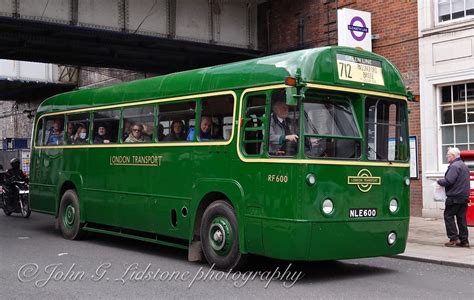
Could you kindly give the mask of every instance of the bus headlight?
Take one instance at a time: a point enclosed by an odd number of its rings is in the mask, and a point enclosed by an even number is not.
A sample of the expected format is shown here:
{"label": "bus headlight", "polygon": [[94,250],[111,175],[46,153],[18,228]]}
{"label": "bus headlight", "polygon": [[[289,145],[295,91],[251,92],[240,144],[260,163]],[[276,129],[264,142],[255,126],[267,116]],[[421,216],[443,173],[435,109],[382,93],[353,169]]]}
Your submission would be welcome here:
{"label": "bus headlight", "polygon": [[404,182],[406,186],[410,186],[410,178],[406,177]]}
{"label": "bus headlight", "polygon": [[389,210],[391,213],[395,213],[398,209],[398,201],[394,198],[390,200],[389,206]]}
{"label": "bus headlight", "polygon": [[387,241],[390,246],[392,246],[395,242],[397,237],[395,232],[390,232],[387,238]]}
{"label": "bus headlight", "polygon": [[334,207],[333,202],[329,199],[327,199],[323,201],[322,208],[323,212],[328,215],[332,213],[334,211]]}
{"label": "bus headlight", "polygon": [[313,186],[316,182],[316,178],[314,174],[310,173],[306,176],[306,181],[309,186]]}

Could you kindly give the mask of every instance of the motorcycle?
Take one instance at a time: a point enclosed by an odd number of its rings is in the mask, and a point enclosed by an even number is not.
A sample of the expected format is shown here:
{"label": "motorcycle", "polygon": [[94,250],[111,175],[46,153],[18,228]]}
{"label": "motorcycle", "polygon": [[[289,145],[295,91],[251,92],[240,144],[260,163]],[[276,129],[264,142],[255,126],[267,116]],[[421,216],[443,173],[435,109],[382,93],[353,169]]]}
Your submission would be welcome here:
{"label": "motorcycle", "polygon": [[[8,187],[4,185],[3,187],[2,200],[4,214],[9,217],[13,213],[19,213],[25,218],[29,218],[31,213],[31,209],[29,199],[29,187],[27,182],[23,181],[12,181],[13,191],[10,191]],[[7,205],[7,195],[13,196],[15,199],[8,201],[11,205]]]}

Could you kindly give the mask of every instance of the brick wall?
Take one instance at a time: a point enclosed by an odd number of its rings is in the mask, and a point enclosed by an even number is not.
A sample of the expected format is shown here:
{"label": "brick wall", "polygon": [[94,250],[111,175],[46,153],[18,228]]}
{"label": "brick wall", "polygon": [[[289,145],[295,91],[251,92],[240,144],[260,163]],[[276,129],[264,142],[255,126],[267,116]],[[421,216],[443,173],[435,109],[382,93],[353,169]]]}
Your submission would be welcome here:
{"label": "brick wall", "polygon": [[[33,118],[34,112],[41,101],[27,102],[5,101],[0,101],[0,141],[4,138],[29,138],[31,134],[33,123]],[[32,111],[32,113],[28,114],[28,111]]]}
{"label": "brick wall", "polygon": [[[372,34],[379,34],[379,39],[373,40],[373,52],[385,56],[399,69],[407,86],[415,95],[419,95],[419,78],[417,5],[416,1],[402,0],[383,1],[347,0],[336,1],[324,0],[302,0],[298,1],[290,0],[273,0],[268,7],[269,11],[269,42],[265,47],[271,53],[283,52],[301,48],[306,48],[330,45],[337,45],[337,9],[344,7],[372,12]],[[411,215],[421,216],[422,204],[421,169],[421,158],[419,154],[418,165],[420,180],[412,179],[411,190]],[[410,103],[410,134],[418,137],[418,153],[421,153],[421,143],[419,109],[419,103]]]}

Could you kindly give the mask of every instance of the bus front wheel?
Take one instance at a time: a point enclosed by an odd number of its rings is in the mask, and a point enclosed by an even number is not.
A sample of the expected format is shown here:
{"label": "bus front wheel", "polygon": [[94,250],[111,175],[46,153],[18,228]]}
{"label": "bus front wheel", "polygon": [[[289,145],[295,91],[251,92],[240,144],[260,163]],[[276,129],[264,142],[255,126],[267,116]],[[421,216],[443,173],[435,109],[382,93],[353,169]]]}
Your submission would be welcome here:
{"label": "bus front wheel", "polygon": [[58,218],[59,228],[64,238],[72,240],[80,239],[85,234],[81,229],[80,219],[80,215],[79,198],[74,190],[67,190],[63,195],[61,199]]}
{"label": "bus front wheel", "polygon": [[200,234],[204,256],[210,265],[214,265],[217,269],[226,270],[235,270],[244,265],[245,257],[240,252],[239,246],[238,227],[234,209],[229,203],[223,200],[219,200],[210,204],[206,209],[203,215],[201,223]]}

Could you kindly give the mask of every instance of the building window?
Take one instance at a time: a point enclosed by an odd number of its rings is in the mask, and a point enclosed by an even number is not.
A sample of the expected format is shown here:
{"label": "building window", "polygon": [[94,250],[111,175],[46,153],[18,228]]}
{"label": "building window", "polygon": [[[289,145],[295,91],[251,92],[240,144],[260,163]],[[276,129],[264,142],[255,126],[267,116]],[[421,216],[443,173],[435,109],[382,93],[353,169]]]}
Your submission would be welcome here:
{"label": "building window", "polygon": [[441,120],[440,124],[442,137],[442,143],[443,163],[447,163],[446,157],[443,156],[447,151],[449,147],[457,147],[461,150],[474,150],[474,82],[466,83],[440,87],[441,98],[441,102],[440,106],[441,110]]}
{"label": "building window", "polygon": [[438,0],[438,21],[443,22],[452,20],[462,18],[469,16],[474,16],[474,0]]}

